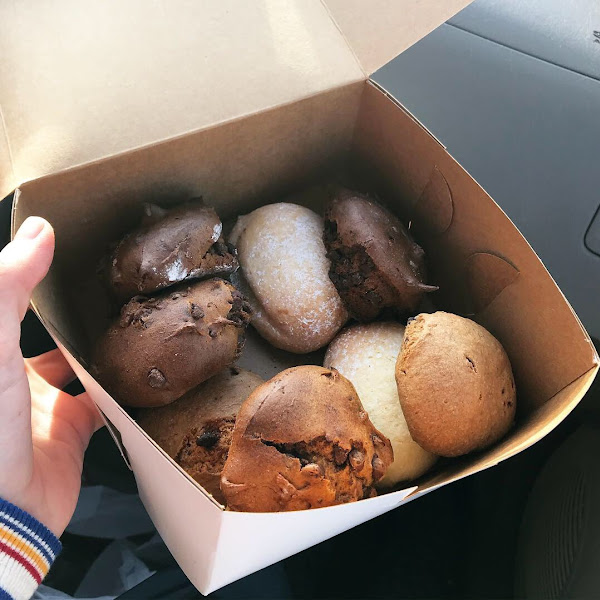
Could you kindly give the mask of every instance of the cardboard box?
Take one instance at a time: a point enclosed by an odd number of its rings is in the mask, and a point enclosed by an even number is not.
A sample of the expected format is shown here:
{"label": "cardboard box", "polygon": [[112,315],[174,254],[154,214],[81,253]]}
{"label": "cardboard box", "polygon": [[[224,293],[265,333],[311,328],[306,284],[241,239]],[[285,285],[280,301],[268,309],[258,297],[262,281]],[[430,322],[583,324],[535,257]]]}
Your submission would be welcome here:
{"label": "cardboard box", "polygon": [[[534,444],[563,420],[585,394],[598,369],[599,360],[588,335],[539,259],[509,219],[434,137],[393,98],[369,79],[369,74],[467,4],[466,0],[406,0],[402,2],[345,0],[237,3],[176,1],[163,5],[138,2],[67,2],[32,7],[6,1],[0,9],[0,22],[10,24],[1,40],[0,99],[5,135],[0,132],[0,197],[17,187],[13,217],[13,232],[29,214],[43,215],[54,225],[57,240],[56,255],[50,274],[34,293],[33,306],[109,423],[112,432],[135,475],[142,499],[163,538],[190,580],[204,594],[451,482],[494,465]],[[126,412],[95,382],[86,369],[90,341],[103,325],[102,294],[93,273],[105,246],[134,225],[142,201],[176,202],[200,194],[227,219],[344,170],[375,191],[412,224],[428,256],[432,280],[439,284],[438,307],[474,317],[502,341],[513,364],[518,390],[518,420],[510,435],[488,451],[459,459],[419,480],[415,486],[347,505],[291,513],[249,514],[225,511],[142,432]],[[288,364],[289,359],[251,338],[241,363],[268,377]]]}

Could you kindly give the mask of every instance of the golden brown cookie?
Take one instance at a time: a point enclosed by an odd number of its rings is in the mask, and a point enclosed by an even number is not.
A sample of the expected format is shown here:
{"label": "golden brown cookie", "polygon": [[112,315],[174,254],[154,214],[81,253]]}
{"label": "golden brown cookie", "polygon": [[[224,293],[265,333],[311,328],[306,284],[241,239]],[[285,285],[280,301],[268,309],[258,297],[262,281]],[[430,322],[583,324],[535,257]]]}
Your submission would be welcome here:
{"label": "golden brown cookie", "polygon": [[235,419],[242,403],[263,380],[252,372],[234,367],[229,367],[189,392],[176,402],[164,407],[140,410],[136,417],[137,422],[159,446],[185,470],[219,502],[226,503],[220,489],[220,477],[229,450]]}
{"label": "golden brown cookie", "polygon": [[236,421],[231,448],[222,475],[221,488],[230,509],[241,511],[272,512],[316,508],[358,500],[375,494],[373,484],[383,477],[393,458],[390,442],[372,425],[351,383],[336,371],[314,366],[300,366],[286,370],[257,388],[243,404]]}
{"label": "golden brown cookie", "polygon": [[249,310],[242,295],[228,282],[215,278],[164,292],[152,298],[135,297],[123,307],[120,315],[96,344],[93,359],[93,372],[102,384],[121,403],[129,406],[150,407],[168,404],[232,363],[238,356],[243,345],[245,328],[249,320]]}
{"label": "golden brown cookie", "polygon": [[510,362],[500,342],[484,328],[472,321],[450,313],[437,312],[432,314],[421,314],[409,322],[406,328],[404,342],[396,364],[396,379],[400,401],[412,438],[421,446],[432,453],[449,457],[462,455],[488,446],[503,437],[513,423],[516,407],[516,393]]}

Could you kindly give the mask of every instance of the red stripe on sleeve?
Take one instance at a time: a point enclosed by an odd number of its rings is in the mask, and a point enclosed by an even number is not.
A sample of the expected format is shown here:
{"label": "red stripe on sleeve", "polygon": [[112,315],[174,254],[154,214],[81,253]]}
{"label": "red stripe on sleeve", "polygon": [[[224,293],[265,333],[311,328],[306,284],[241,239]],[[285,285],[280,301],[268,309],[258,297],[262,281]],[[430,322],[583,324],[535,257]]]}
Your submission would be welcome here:
{"label": "red stripe on sleeve", "polygon": [[24,567],[32,576],[39,586],[42,580],[42,577],[36,568],[22,556],[17,552],[7,545],[0,541],[0,551],[3,552],[12,558]]}

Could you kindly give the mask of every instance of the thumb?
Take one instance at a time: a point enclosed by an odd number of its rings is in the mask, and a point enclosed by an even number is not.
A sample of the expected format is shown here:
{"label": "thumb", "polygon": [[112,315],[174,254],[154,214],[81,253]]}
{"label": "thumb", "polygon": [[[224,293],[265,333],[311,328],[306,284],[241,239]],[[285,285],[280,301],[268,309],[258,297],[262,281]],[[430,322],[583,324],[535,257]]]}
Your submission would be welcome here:
{"label": "thumb", "polygon": [[20,323],[26,312],[33,289],[47,273],[52,259],[54,247],[54,233],[49,223],[38,217],[30,217],[23,224],[12,241],[0,253],[0,424],[0,496],[4,490],[5,498],[8,486],[23,484],[31,474],[32,464],[32,451],[30,393],[25,367],[19,345],[20,333]]}
{"label": "thumb", "polygon": [[0,308],[4,312],[16,307],[20,322],[23,318],[28,307],[33,290],[46,274],[50,266],[54,250],[54,233],[50,224],[45,220],[39,217],[29,217],[23,223],[17,232],[13,240],[0,252]]}

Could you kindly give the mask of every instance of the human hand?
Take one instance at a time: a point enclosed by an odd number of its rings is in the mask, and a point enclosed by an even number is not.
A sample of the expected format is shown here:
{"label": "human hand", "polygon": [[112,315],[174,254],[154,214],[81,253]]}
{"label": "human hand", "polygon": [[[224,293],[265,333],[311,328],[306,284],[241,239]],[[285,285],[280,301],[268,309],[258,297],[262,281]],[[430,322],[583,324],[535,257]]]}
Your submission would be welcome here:
{"label": "human hand", "polygon": [[102,424],[99,412],[86,393],[74,397],[60,390],[76,377],[58,349],[31,359],[24,359],[20,349],[20,324],[25,315],[33,290],[46,274],[50,266],[54,250],[54,233],[49,223],[38,217],[30,217],[23,224],[12,241],[0,253],[0,497],[28,512],[44,524],[58,537],[63,532],[74,511],[80,488],[84,452],[91,436]]}

